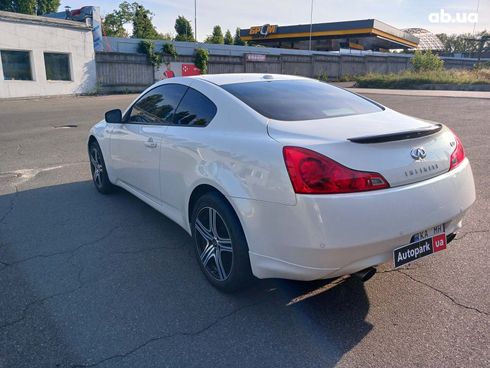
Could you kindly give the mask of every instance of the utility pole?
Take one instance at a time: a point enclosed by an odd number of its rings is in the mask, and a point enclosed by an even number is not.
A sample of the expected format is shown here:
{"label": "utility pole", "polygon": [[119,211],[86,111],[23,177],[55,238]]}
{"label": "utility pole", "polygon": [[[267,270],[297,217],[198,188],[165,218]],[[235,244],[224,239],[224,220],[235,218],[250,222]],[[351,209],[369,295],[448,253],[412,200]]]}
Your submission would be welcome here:
{"label": "utility pole", "polygon": [[194,15],[195,31],[195,40],[197,43],[197,0],[194,0],[195,16]]}
{"label": "utility pole", "polygon": [[312,26],[313,8],[313,1],[315,0],[311,0],[310,18],[310,24],[309,41],[309,51],[311,51],[312,41]]}

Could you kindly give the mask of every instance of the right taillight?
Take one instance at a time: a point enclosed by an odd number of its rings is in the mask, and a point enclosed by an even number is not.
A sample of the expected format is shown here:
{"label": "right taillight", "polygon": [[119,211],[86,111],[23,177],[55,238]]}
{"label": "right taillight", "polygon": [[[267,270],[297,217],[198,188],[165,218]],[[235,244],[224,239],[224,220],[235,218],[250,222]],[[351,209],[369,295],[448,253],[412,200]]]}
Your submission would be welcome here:
{"label": "right taillight", "polygon": [[464,148],[460,139],[454,132],[453,133],[455,140],[455,148],[453,152],[450,157],[450,166],[449,171],[455,168],[456,167],[464,160],[465,156]]}
{"label": "right taillight", "polygon": [[283,152],[285,163],[295,192],[299,194],[329,194],[348,193],[377,190],[390,187],[388,183],[380,173],[358,171],[348,168],[329,158],[311,150],[299,147],[284,147]]}

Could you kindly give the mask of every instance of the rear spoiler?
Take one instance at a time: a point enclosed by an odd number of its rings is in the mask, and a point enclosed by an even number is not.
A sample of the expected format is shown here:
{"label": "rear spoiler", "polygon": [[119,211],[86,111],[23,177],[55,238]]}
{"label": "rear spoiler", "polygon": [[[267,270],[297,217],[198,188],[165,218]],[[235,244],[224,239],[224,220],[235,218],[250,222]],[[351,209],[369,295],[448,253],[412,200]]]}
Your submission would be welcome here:
{"label": "rear spoiler", "polygon": [[422,137],[434,134],[438,132],[442,129],[442,124],[435,124],[429,127],[421,129],[402,132],[392,133],[380,135],[348,138],[349,141],[362,144],[379,143],[411,139]]}

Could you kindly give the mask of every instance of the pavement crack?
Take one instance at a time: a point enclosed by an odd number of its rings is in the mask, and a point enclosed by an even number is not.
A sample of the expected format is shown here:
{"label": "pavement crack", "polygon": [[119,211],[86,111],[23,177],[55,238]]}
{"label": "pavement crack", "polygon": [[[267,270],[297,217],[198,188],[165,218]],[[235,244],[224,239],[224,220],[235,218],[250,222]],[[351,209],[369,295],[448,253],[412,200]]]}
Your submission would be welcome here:
{"label": "pavement crack", "polygon": [[402,270],[397,270],[397,271],[413,281],[421,284],[429,288],[445,297],[445,298],[449,300],[454,304],[465,309],[474,311],[480,314],[484,315],[489,316],[490,314],[489,312],[483,311],[475,307],[468,306],[462,303],[457,301],[456,299],[445,292],[423,281],[417,279]]}
{"label": "pavement crack", "polygon": [[94,363],[90,364],[75,364],[70,367],[74,368],[86,368],[95,367],[100,365],[111,360],[118,359],[124,359],[138,351],[143,348],[155,342],[174,337],[179,336],[197,336],[205,332],[221,322],[222,321],[233,316],[239,312],[245,309],[254,307],[265,302],[266,297],[264,297],[259,300],[253,303],[243,305],[233,310],[217,319],[200,329],[196,331],[190,332],[178,332],[170,334],[161,335],[156,337],[153,337],[147,340],[130,350],[126,352],[113,355],[102,359]]}
{"label": "pavement crack", "polygon": [[119,225],[112,228],[105,234],[93,240],[83,243],[72,249],[59,251],[46,254],[39,254],[29,257],[12,262],[8,262],[2,261],[1,263],[7,266],[3,269],[23,263],[27,262],[34,259],[41,258],[48,258],[52,257],[66,254],[70,254],[69,260],[80,250],[85,247],[96,244],[106,239],[111,236],[113,232],[121,227]]}
{"label": "pavement crack", "polygon": [[10,327],[22,321],[26,318],[29,311],[34,305],[42,304],[47,301],[54,298],[71,294],[79,290],[90,283],[88,282],[84,283],[80,282],[80,272],[78,279],[79,283],[77,287],[62,291],[33,301],[27,304],[22,308],[21,312],[21,316],[4,324],[0,325],[0,330]]}
{"label": "pavement crack", "polygon": [[25,305],[22,309],[20,317],[3,324],[4,325],[0,325],[0,330],[7,328],[20,322],[24,320],[27,316],[28,311],[34,306],[45,302],[49,300],[57,297],[64,296],[71,294],[79,290],[85,286],[93,282],[97,282],[95,280],[88,282],[82,282],[82,274],[85,267],[75,265],[72,261],[72,256],[70,256],[69,261],[74,267],[78,269],[76,280],[77,280],[78,286],[70,289],[47,296],[43,298],[37,299]]}
{"label": "pavement crack", "polygon": [[162,250],[175,250],[180,249],[186,245],[188,241],[189,240],[185,240],[185,241],[179,243],[173,246],[164,246],[160,245],[160,246],[151,247],[135,250],[126,250],[107,252],[103,252],[110,255],[114,255],[118,254],[125,255],[131,255],[138,254],[155,251]]}
{"label": "pavement crack", "polygon": [[[490,231],[490,230],[486,229],[487,230],[478,230],[463,232],[458,233],[454,241],[459,241],[463,239],[468,235],[478,233],[486,233]],[[459,236],[460,235],[462,236]]]}
{"label": "pavement crack", "polygon": [[5,213],[0,218],[0,224],[4,224],[4,222],[7,218],[14,210],[15,206],[17,202],[18,196],[18,188],[17,186],[13,186],[15,187],[15,193],[11,200],[9,207]]}

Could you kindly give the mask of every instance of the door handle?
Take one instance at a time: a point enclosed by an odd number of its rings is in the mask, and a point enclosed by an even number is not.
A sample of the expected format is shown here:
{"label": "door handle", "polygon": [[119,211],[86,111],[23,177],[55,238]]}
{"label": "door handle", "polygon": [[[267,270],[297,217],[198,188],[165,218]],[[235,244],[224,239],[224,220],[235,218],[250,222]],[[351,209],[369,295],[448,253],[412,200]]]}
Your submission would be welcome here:
{"label": "door handle", "polygon": [[153,138],[150,137],[145,143],[145,146],[149,148],[156,148],[158,143],[154,142]]}

